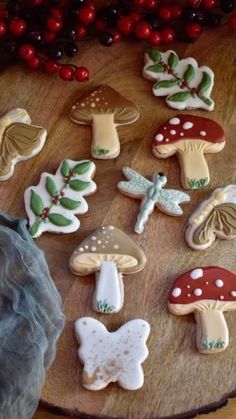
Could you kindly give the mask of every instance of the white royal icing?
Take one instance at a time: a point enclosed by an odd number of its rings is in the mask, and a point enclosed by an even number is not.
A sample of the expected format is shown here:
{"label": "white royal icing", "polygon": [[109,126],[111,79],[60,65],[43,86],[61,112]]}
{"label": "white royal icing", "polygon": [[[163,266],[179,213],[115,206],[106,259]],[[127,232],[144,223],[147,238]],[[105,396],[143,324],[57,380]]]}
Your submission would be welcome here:
{"label": "white royal icing", "polygon": [[236,291],[231,291],[231,296],[236,297]]}
{"label": "white royal icing", "polygon": [[155,137],[156,140],[160,142],[163,141],[164,138],[162,134],[157,134]]}
{"label": "white royal icing", "polygon": [[200,288],[196,288],[194,291],[194,295],[197,296],[201,296],[202,294],[202,290]]}
{"label": "white royal icing", "polygon": [[178,288],[174,288],[172,292],[172,296],[177,298],[178,297],[180,296],[182,291],[181,290],[181,289],[177,287]]}
{"label": "white royal icing", "polygon": [[193,127],[193,123],[191,122],[185,122],[183,125],[183,129],[187,130],[192,128]]}
{"label": "white royal icing", "polygon": [[170,134],[173,135],[177,134],[176,133],[176,131],[174,130],[170,130]]}
{"label": "white royal icing", "polygon": [[172,118],[169,120],[169,122],[171,125],[176,125],[180,124],[180,119],[176,117]]}
{"label": "white royal icing", "polygon": [[224,284],[223,280],[219,279],[218,278],[215,282],[216,287],[220,288],[224,286]]}
{"label": "white royal icing", "polygon": [[206,136],[206,132],[204,131],[200,131],[200,135],[202,136]]}
{"label": "white royal icing", "polygon": [[203,270],[199,268],[196,269],[192,271],[191,270],[190,277],[191,279],[195,280],[200,278],[203,277]]}

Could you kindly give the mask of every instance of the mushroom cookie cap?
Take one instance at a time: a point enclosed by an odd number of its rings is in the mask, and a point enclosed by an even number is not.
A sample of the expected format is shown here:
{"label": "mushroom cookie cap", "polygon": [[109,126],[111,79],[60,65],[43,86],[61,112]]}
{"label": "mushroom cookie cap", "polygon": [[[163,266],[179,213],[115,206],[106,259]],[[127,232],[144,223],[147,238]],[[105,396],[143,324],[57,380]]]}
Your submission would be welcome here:
{"label": "mushroom cookie cap", "polygon": [[[219,124],[212,120],[207,118],[185,114],[183,115],[177,115],[161,125],[160,126],[155,136],[153,147],[154,154],[158,153],[162,154],[162,150],[163,150],[172,144],[179,142],[196,140],[205,143],[209,143],[209,147],[204,152],[214,152],[214,146],[218,152],[224,147],[226,139],[223,128]],[[177,150],[173,149],[173,153]],[[210,147],[212,143],[213,147]]]}
{"label": "mushroom cookie cap", "polygon": [[106,114],[114,114],[114,121],[116,125],[120,125],[127,124],[134,122],[138,119],[139,115],[139,110],[135,104],[131,101],[127,99],[115,90],[109,86],[102,85],[84,94],[76,103],[72,108],[70,112],[70,117],[74,122],[84,124],[93,124],[93,115]]}
{"label": "mushroom cookie cap", "polygon": [[101,265],[103,261],[112,262],[116,264],[118,270],[123,273],[136,273],[143,269],[146,263],[146,257],[143,252],[124,232],[113,226],[110,225],[101,227],[85,239],[76,249],[71,256],[70,261],[70,268],[72,272],[78,275],[86,275],[100,270]]}
{"label": "mushroom cookie cap", "polygon": [[[201,310],[200,302],[202,302],[202,310],[206,309],[204,302],[211,304],[215,302],[222,303],[222,311],[224,311],[224,304],[232,302],[231,307],[227,307],[227,310],[232,309],[236,309],[236,275],[229,271],[220,267],[214,266],[212,267],[206,267],[196,268],[185,273],[176,279],[170,291],[168,299],[170,310],[175,314],[186,314],[194,311],[194,308]],[[198,303],[195,308],[193,303]]]}

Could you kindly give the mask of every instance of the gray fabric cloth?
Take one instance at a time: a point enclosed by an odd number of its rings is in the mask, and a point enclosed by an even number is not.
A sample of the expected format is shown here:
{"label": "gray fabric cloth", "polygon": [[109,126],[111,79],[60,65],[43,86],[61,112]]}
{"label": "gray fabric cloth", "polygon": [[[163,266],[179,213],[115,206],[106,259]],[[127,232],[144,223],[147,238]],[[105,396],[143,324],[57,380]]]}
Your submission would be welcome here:
{"label": "gray fabric cloth", "polygon": [[45,378],[45,372],[53,360],[55,354],[56,342],[64,326],[64,317],[61,310],[61,300],[58,292],[50,276],[44,254],[35,244],[27,230],[25,220],[13,218],[0,211],[0,419],[31,419],[36,408]]}

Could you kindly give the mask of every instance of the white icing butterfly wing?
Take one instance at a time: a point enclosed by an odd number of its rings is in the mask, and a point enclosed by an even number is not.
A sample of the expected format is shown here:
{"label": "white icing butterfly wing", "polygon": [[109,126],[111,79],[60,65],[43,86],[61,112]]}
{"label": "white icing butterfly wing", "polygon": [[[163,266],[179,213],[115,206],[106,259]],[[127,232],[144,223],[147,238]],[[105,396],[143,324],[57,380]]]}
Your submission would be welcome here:
{"label": "white icing butterfly wing", "polygon": [[134,170],[128,167],[124,167],[123,172],[128,181],[122,181],[118,183],[118,189],[123,193],[132,195],[135,198],[141,198],[145,195],[148,188],[153,185],[153,183],[138,173]]}
{"label": "white icing butterfly wing", "polygon": [[191,201],[189,195],[181,191],[169,189],[163,189],[161,190],[160,191],[160,197],[156,205],[161,208],[167,213],[171,215],[176,215],[176,216],[184,214],[179,204]]}

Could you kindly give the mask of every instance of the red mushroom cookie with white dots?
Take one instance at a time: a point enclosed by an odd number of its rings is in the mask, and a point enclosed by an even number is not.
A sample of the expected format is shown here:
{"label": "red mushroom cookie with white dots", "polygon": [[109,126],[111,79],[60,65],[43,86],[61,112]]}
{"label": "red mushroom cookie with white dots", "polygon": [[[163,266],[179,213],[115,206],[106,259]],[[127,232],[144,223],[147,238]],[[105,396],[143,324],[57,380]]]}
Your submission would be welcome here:
{"label": "red mushroom cookie with white dots", "polygon": [[197,347],[200,352],[206,354],[212,354],[223,351],[227,348],[229,341],[229,334],[227,325],[224,316],[223,312],[236,310],[236,275],[228,270],[215,266],[213,267],[205,267],[197,268],[185,273],[176,279],[170,291],[168,301],[169,310],[176,315],[185,315],[190,313],[194,313],[197,325]]}
{"label": "red mushroom cookie with white dots", "polygon": [[109,86],[101,85],[83,95],[72,107],[70,113],[70,117],[75,123],[87,125],[92,125],[93,135],[93,140],[91,149],[91,153],[94,158],[101,159],[112,159],[118,156],[120,152],[120,145],[116,126],[130,124],[136,121],[139,116],[139,111],[136,105],[131,101],[127,99],[115,90]]}
{"label": "red mushroom cookie with white dots", "polygon": [[226,142],[225,134],[223,129],[219,124],[212,120],[207,118],[184,114],[186,115],[177,115],[161,125],[156,133],[152,148],[155,156],[159,158],[167,158],[177,153],[181,167],[181,180],[182,184],[185,189],[199,189],[209,184],[210,180],[209,170],[204,154],[217,153],[221,151],[224,147]]}

